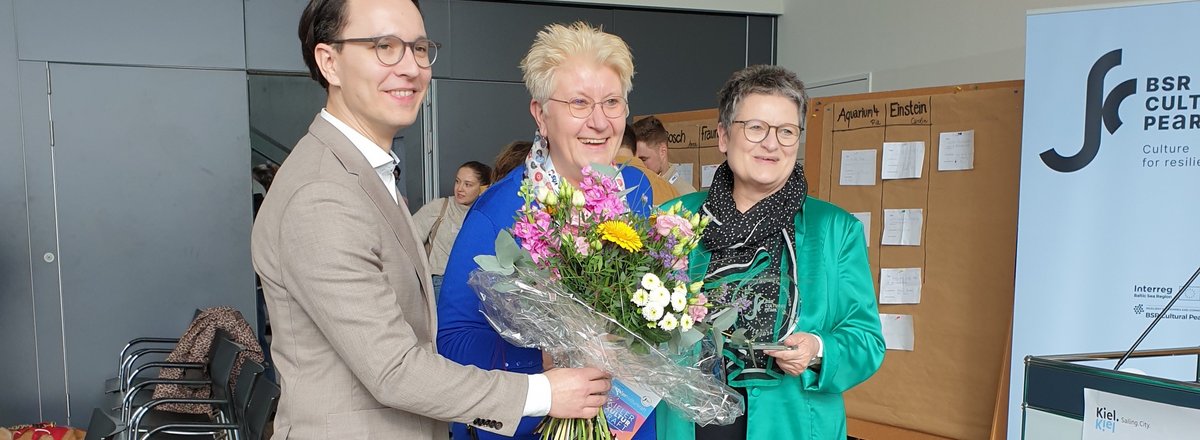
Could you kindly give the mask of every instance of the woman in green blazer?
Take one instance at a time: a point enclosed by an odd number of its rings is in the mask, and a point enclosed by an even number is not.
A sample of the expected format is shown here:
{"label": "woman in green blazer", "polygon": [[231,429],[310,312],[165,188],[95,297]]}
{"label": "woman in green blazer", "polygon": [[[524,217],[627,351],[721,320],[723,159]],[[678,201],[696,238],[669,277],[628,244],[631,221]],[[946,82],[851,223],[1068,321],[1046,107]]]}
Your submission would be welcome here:
{"label": "woman in green blazer", "polygon": [[[692,279],[703,281],[711,301],[733,301],[741,310],[733,330],[742,330],[754,344],[738,347],[726,346],[724,354],[726,382],[746,397],[747,414],[730,425],[698,427],[668,408],[659,408],[658,433],[661,440],[751,439],[846,439],[846,417],[841,393],[869,378],[880,366],[885,352],[862,226],[852,215],[829,203],[808,197],[802,167],[795,165],[807,100],[802,83],[788,70],[772,66],[752,66],[735,73],[720,91],[719,148],[728,158],[718,169],[709,191],[679,197],[685,208],[713,217],[699,246],[690,257]],[[758,349],[755,344],[787,345],[787,350]]]}

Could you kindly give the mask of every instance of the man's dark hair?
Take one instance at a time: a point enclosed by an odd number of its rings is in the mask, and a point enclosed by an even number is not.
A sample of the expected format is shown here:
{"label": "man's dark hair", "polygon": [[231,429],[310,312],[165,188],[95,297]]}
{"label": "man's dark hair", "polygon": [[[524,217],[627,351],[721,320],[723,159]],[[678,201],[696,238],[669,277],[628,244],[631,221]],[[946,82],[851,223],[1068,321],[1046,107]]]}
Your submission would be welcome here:
{"label": "man's dark hair", "polygon": [[625,126],[624,132],[620,146],[629,148],[632,151],[636,152],[638,138],[633,127],[627,123]]}
{"label": "man's dark hair", "polygon": [[263,186],[264,190],[269,190],[275,175],[279,168],[277,165],[264,163],[263,164],[259,164],[252,167],[252,178],[261,185]]}
{"label": "man's dark hair", "polygon": [[651,147],[659,144],[668,142],[668,133],[661,121],[656,117],[650,116],[634,122],[633,126],[637,140],[647,143]]}
{"label": "man's dark hair", "polygon": [[[321,74],[315,58],[314,51],[317,44],[326,43],[336,40],[346,25],[345,13],[347,0],[310,0],[300,19],[298,30],[298,34],[301,44],[303,58],[312,78],[318,82],[323,88],[328,89],[328,82]],[[420,10],[418,0],[412,0],[413,4]]]}

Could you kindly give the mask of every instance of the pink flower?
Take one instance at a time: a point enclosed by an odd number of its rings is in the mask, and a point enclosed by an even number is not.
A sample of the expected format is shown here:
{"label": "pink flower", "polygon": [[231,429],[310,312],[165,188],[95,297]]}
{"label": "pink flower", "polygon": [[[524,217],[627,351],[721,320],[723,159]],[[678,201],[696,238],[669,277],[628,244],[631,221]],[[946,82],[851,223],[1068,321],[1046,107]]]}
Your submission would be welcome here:
{"label": "pink flower", "polygon": [[535,226],[527,221],[523,217],[514,223],[513,230],[513,235],[523,242],[535,239],[539,234]]}
{"label": "pink flower", "polygon": [[691,238],[694,234],[690,222],[686,219],[680,216],[672,214],[660,214],[657,218],[655,225],[656,230],[659,235],[665,237],[669,236],[673,228],[678,228],[678,238]]}
{"label": "pink flower", "polygon": [[576,236],[574,239],[574,244],[577,252],[582,256],[589,256],[590,246],[588,242],[585,237]]}
{"label": "pink flower", "polygon": [[673,270],[686,270],[688,267],[688,256],[684,255],[679,257],[674,260],[672,267]]}
{"label": "pink flower", "polygon": [[539,211],[534,212],[534,220],[537,227],[540,231],[544,233],[548,232],[552,219],[550,215],[544,211]]}
{"label": "pink flower", "polygon": [[540,264],[549,257],[549,248],[545,243],[535,238],[533,239],[522,240],[521,244],[523,248],[530,252],[531,257],[535,263]]}
{"label": "pink flower", "polygon": [[701,305],[693,305],[688,308],[688,314],[692,317],[695,322],[701,322],[708,313],[708,309]]}
{"label": "pink flower", "polygon": [[610,220],[627,211],[620,189],[615,179],[595,173],[590,167],[585,167],[583,171],[583,178],[580,183],[580,190],[585,198],[585,211],[604,220]]}

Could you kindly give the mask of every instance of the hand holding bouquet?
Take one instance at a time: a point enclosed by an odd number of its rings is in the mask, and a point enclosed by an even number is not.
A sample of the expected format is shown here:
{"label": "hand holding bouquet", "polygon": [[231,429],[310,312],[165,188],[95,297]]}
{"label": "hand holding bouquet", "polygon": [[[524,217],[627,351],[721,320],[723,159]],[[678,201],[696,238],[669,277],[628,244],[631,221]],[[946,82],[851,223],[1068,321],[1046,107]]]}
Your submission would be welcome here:
{"label": "hand holding bouquet", "polygon": [[[572,366],[596,366],[612,373],[616,378],[654,392],[699,423],[729,423],[744,411],[741,398],[709,370],[681,364],[667,355],[693,354],[705,333],[726,329],[733,323],[735,309],[717,307],[700,293],[701,284],[688,282],[688,255],[697,245],[708,220],[677,205],[644,218],[629,211],[616,178],[616,168],[597,166],[584,168],[579,188],[563,183],[556,190],[526,182],[519,192],[525,201],[516,218],[511,235],[502,231],[496,242],[497,255],[475,257],[481,268],[472,274],[470,282],[480,296],[484,316],[501,335],[516,345],[541,348],[554,354],[556,363]],[[609,432],[602,413],[600,420],[578,421],[547,419],[542,437],[601,438]]]}

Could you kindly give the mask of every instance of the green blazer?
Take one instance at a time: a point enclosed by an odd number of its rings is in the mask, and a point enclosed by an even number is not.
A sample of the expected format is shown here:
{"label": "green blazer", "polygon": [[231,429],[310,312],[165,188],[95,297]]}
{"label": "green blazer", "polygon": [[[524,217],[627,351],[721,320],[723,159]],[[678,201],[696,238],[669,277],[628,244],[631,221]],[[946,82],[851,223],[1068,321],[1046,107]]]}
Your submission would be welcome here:
{"label": "green blazer", "polygon": [[[795,219],[795,241],[801,297],[801,314],[796,329],[781,331],[785,335],[801,330],[821,337],[824,347],[824,356],[818,370],[810,369],[798,376],[785,375],[779,385],[747,387],[748,440],[787,439],[846,439],[846,419],[842,393],[873,375],[882,363],[885,351],[873,282],[862,225],[856,218],[830,203],[809,197]],[[694,439],[694,424],[665,404],[658,408],[658,438],[672,440]],[[702,244],[689,256],[693,279],[698,280],[704,276],[711,254]],[[678,198],[689,211],[697,212],[707,197],[707,192],[697,192]]]}

